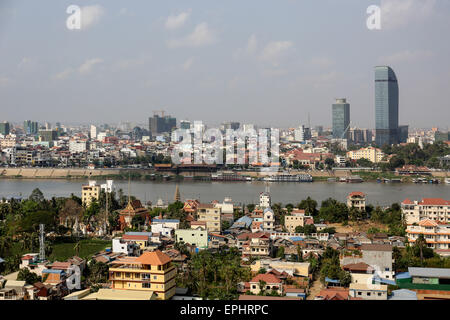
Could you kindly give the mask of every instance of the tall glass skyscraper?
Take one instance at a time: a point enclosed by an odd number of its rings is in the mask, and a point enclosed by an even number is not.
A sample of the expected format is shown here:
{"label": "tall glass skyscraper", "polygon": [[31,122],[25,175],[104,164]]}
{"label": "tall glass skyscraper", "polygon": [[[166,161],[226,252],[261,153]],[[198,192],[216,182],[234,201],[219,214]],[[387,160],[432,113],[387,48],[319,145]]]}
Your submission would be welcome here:
{"label": "tall glass skyscraper", "polygon": [[348,133],[350,122],[350,105],[344,97],[343,99],[336,99],[336,102],[332,106],[332,130],[333,138],[338,139],[348,139]]}
{"label": "tall glass skyscraper", "polygon": [[397,78],[393,70],[387,66],[379,66],[375,68],[375,104],[376,136],[376,144],[381,147],[386,144],[390,145],[399,143],[399,91]]}

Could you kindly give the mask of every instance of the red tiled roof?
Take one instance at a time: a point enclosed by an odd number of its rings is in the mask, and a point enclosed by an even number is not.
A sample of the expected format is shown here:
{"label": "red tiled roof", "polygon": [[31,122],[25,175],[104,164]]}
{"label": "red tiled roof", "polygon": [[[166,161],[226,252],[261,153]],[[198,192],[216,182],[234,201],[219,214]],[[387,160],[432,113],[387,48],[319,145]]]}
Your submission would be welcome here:
{"label": "red tiled roof", "polygon": [[344,270],[353,271],[367,271],[374,268],[370,267],[367,263],[361,262],[357,263],[355,263],[344,265],[343,268]]}
{"label": "red tiled roof", "polygon": [[282,282],[278,277],[271,273],[267,273],[265,274],[259,274],[254,277],[250,282],[251,283],[262,281],[266,282],[267,284],[274,283],[280,283]]}
{"label": "red tiled roof", "polygon": [[349,197],[358,196],[364,197],[366,195],[362,192],[358,191],[353,191],[355,192],[351,192],[349,195]]}
{"label": "red tiled roof", "polygon": [[319,294],[315,296],[324,298],[324,300],[347,300],[349,296],[349,289],[341,288],[334,288],[330,289],[325,289],[321,290]]}
{"label": "red tiled roof", "polygon": [[429,219],[424,219],[419,222],[419,226],[432,227],[436,227],[438,224],[435,222]]}
{"label": "red tiled roof", "polygon": [[370,251],[392,251],[392,245],[388,244],[365,244],[361,246],[361,250]]}
{"label": "red tiled roof", "polygon": [[142,264],[157,265],[163,265],[171,261],[170,257],[159,250],[156,250],[152,252],[144,252],[141,256],[136,259],[136,261],[142,263]]}
{"label": "red tiled roof", "polygon": [[126,235],[126,234],[122,236],[122,239],[127,240],[141,240],[148,241],[149,237],[145,235]]}
{"label": "red tiled roof", "polygon": [[415,204],[408,198],[407,198],[401,203],[404,204],[409,204],[407,205]]}
{"label": "red tiled roof", "polygon": [[443,198],[423,198],[421,202],[418,204],[425,205],[440,205],[445,206],[450,205],[450,201],[442,199]]}

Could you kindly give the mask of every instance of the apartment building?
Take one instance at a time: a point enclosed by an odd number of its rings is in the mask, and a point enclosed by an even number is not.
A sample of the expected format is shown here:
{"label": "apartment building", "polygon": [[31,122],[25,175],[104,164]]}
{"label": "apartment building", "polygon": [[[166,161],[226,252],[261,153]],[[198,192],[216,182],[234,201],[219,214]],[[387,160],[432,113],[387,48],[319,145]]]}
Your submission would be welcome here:
{"label": "apartment building", "polygon": [[181,242],[195,246],[199,248],[207,248],[208,246],[208,232],[202,228],[199,228],[195,229],[177,229],[175,232],[175,239],[176,243]]}
{"label": "apartment building", "polygon": [[270,255],[272,248],[271,241],[269,235],[265,233],[253,233],[251,234],[242,234],[238,236],[238,246],[241,242],[242,254],[243,257],[267,257]]}
{"label": "apartment building", "polygon": [[129,290],[154,292],[159,300],[169,300],[175,293],[176,285],[175,281],[176,273],[176,268],[173,264],[169,256],[158,250],[151,252],[145,252],[139,257],[127,257],[116,260],[110,263],[109,270],[109,279],[111,283],[111,289]]}
{"label": "apartment building", "polygon": [[264,210],[263,217],[263,230],[266,231],[274,231],[275,227],[275,215],[273,211],[269,208],[267,208]]}
{"label": "apartment building", "polygon": [[387,290],[388,286],[383,284],[373,284],[373,285],[362,283],[351,283],[349,289],[349,293],[350,297],[355,298],[360,298],[366,300],[387,300],[387,294],[388,296]]}
{"label": "apartment building", "polygon": [[310,216],[305,215],[305,210],[301,209],[303,210],[297,209],[299,210],[293,210],[290,215],[286,215],[284,219],[284,224],[287,231],[291,233],[295,233],[295,229],[299,226],[303,227],[305,224],[306,219],[313,218]]}
{"label": "apartment building", "polygon": [[100,195],[100,189],[101,189],[100,185],[96,185],[96,181],[89,181],[88,185],[83,185],[82,188],[82,204],[87,206],[85,207],[89,207],[89,206],[93,200],[93,199],[98,200]]}
{"label": "apartment building", "polygon": [[428,248],[439,249],[450,249],[450,224],[447,223],[443,224],[430,219],[424,219],[419,222],[418,225],[408,225],[406,231],[409,242],[414,243],[418,238],[420,234],[423,234],[427,244]]}
{"label": "apartment building", "polygon": [[405,219],[407,225],[418,224],[421,220],[428,219],[438,222],[443,223],[450,223],[450,201],[439,198],[424,198],[420,201],[412,201],[409,199],[405,199],[401,204],[402,212]]}
{"label": "apartment building", "polygon": [[365,159],[369,160],[374,163],[379,163],[383,158],[385,154],[383,153],[381,149],[372,147],[368,147],[366,148],[362,148],[360,149],[347,152],[347,158],[349,158],[353,160]]}
{"label": "apartment building", "polygon": [[214,204],[200,204],[197,208],[198,221],[201,221],[206,222],[206,227],[208,232],[221,232],[221,209],[216,207]]}
{"label": "apartment building", "polygon": [[366,197],[364,193],[363,192],[355,191],[356,192],[351,192],[347,197],[347,204],[348,208],[354,207],[361,211],[365,211],[366,201]]}
{"label": "apartment building", "polygon": [[271,197],[269,193],[267,192],[264,192],[260,193],[259,201],[259,205],[260,209],[269,208],[271,207]]}

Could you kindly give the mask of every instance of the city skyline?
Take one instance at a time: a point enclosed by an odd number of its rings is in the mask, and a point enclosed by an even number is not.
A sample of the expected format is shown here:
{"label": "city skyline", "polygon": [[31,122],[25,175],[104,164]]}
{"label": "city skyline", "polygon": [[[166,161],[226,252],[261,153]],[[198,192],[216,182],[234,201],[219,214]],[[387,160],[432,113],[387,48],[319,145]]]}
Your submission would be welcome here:
{"label": "city skyline", "polygon": [[338,4],[324,0],[320,4],[289,1],[273,4],[266,1],[258,2],[260,13],[249,23],[244,16],[254,8],[249,4],[242,5],[239,11],[232,11],[233,5],[209,3],[201,7],[180,2],[152,5],[141,3],[124,5],[114,1],[97,1],[83,8],[89,19],[84,30],[72,31],[66,28],[68,2],[30,4],[22,1],[4,2],[0,6],[3,30],[0,34],[0,91],[3,107],[2,121],[19,122],[30,119],[41,122],[118,123],[124,121],[145,123],[155,109],[162,109],[179,119],[200,120],[209,123],[238,120],[242,123],[252,123],[277,127],[296,127],[300,124],[307,124],[309,113],[312,126],[319,125],[331,126],[330,106],[336,98],[345,97],[352,106],[352,125],[362,128],[375,128],[373,68],[378,65],[390,65],[401,80],[399,121],[413,128],[436,127],[447,128],[450,114],[446,93],[450,64],[445,57],[449,55],[450,47],[437,35],[450,29],[450,23],[444,17],[450,10],[450,5],[441,1],[426,1],[408,0],[409,6],[397,6],[395,1],[382,0],[382,30],[368,30],[365,24],[367,17],[366,8],[374,2],[349,0]]}

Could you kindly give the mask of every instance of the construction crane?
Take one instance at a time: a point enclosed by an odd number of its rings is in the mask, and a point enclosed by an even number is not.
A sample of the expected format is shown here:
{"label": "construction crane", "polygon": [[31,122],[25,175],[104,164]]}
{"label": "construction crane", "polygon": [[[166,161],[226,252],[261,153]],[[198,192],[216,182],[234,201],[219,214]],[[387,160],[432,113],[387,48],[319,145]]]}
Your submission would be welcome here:
{"label": "construction crane", "polygon": [[154,115],[157,115],[159,112],[161,115],[161,117],[164,117],[165,113],[165,110],[155,110],[153,111]]}
{"label": "construction crane", "polygon": [[342,137],[341,135],[341,139],[344,139],[345,136],[350,127],[351,123],[349,121],[349,124],[343,132]]}

